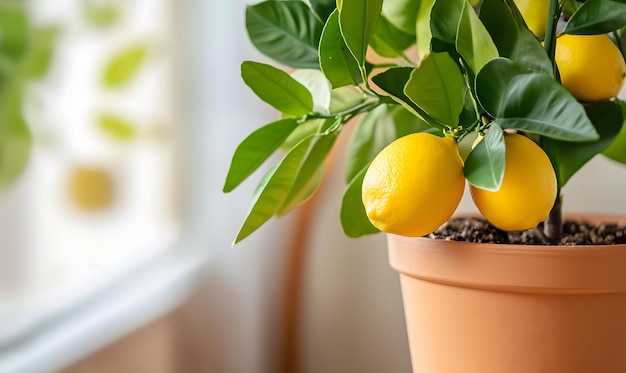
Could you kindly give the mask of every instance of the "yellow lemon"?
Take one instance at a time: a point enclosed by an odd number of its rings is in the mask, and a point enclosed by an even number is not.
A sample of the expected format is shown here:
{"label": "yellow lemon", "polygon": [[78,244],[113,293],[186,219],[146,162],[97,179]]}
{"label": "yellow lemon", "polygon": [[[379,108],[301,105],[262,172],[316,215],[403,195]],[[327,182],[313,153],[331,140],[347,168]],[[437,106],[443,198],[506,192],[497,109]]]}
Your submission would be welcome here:
{"label": "yellow lemon", "polygon": [[112,203],[114,192],[114,186],[112,178],[106,170],[91,166],[76,165],[72,170],[69,179],[68,191],[70,199],[76,207],[86,210],[94,211],[103,209],[107,207]]}
{"label": "yellow lemon", "polygon": [[540,38],[544,36],[546,29],[550,0],[516,0],[514,1],[523,17],[528,27],[533,33],[536,36]]}
{"label": "yellow lemon", "polygon": [[362,188],[362,197],[367,215],[374,226],[384,232],[413,237],[426,235],[434,231],[449,219],[457,208],[464,191],[463,161],[459,155],[456,142],[450,138],[442,138],[426,133],[418,133],[408,135],[396,140],[382,150],[371,163],[364,178]]}
{"label": "yellow lemon", "polygon": [[607,35],[563,35],[557,39],[555,59],[559,70],[562,85],[575,97],[581,101],[593,102],[606,100],[614,97],[619,93],[624,82],[624,77],[626,73],[626,66],[623,56]]}
{"label": "yellow lemon", "polygon": [[492,224],[501,229],[511,231],[518,231],[534,228],[541,222],[546,220],[555,201],[557,192],[557,179],[548,156],[538,145],[528,138],[519,134],[505,134],[506,157],[505,170],[501,187],[497,192],[489,191],[471,186],[472,199],[483,216]]}

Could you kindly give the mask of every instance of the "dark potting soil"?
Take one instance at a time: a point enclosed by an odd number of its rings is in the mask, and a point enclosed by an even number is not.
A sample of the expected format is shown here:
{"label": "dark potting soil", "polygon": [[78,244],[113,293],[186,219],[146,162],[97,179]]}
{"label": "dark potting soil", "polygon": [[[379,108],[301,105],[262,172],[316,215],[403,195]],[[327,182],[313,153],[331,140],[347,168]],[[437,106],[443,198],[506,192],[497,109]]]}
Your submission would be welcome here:
{"label": "dark potting soil", "polygon": [[[519,232],[506,232],[495,227],[482,218],[472,217],[463,217],[451,219],[436,231],[430,234],[430,238],[460,241],[486,243],[511,244],[544,245],[541,235],[537,230],[531,230]],[[626,243],[626,226],[605,223],[593,224],[581,221],[564,220],[562,245],[595,245],[622,244]]]}

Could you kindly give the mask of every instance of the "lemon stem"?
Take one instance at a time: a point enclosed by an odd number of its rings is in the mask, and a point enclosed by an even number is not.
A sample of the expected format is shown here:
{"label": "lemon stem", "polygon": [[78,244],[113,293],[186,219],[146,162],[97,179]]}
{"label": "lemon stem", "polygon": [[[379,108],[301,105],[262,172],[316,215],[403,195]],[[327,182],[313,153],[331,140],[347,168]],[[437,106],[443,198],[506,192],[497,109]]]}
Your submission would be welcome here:
{"label": "lemon stem", "polygon": [[561,8],[558,0],[550,0],[550,4],[548,13],[546,31],[544,42],[544,47],[547,54],[552,64],[553,70],[553,74],[556,78],[558,76],[557,71],[555,59],[556,37],[556,30],[558,22],[561,12]]}

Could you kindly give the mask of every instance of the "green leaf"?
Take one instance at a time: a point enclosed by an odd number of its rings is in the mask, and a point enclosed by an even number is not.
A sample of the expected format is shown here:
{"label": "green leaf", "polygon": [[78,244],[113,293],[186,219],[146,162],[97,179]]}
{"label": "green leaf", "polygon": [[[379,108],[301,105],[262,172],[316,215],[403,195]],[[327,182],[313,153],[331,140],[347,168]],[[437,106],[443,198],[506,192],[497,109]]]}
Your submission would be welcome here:
{"label": "green leaf", "polygon": [[357,85],[361,80],[360,72],[358,63],[348,49],[342,37],[339,25],[339,15],[336,9],[330,16],[327,21],[322,33],[319,49],[320,67],[333,88],[336,88],[348,85]]}
{"label": "green leaf", "polygon": [[232,159],[223,189],[226,194],[235,188],[249,176],[273,154],[298,125],[296,119],[282,119],[264,126],[254,131],[241,142],[237,148]]}
{"label": "green leaf", "polygon": [[431,11],[430,20],[430,25],[433,38],[448,44],[455,45],[458,27],[463,13],[463,7],[467,0],[450,0],[446,1],[435,1]]}
{"label": "green leaf", "polygon": [[310,0],[311,7],[319,17],[323,20],[327,20],[331,14],[336,8],[336,0]]}
{"label": "green leaf", "polygon": [[575,143],[554,140],[546,138],[542,138],[542,146],[546,151],[555,167],[559,184],[562,188],[570,178],[583,166],[596,155],[606,149],[615,138],[620,129],[620,124],[624,121],[622,110],[619,105],[611,101],[604,101],[585,105],[586,111],[600,137],[595,141]]}
{"label": "green leaf", "polygon": [[83,13],[86,20],[91,26],[99,28],[110,27],[118,21],[121,13],[117,6],[111,3],[104,3],[96,1],[83,1]]}
{"label": "green leaf", "polygon": [[46,27],[34,30],[31,34],[29,47],[20,61],[20,73],[28,79],[37,79],[42,77],[47,71],[52,59],[56,41],[59,31],[56,27]]}
{"label": "green leaf", "polygon": [[346,181],[350,182],[364,167],[368,165],[383,148],[398,138],[410,133],[421,132],[432,128],[401,106],[395,105],[392,106],[382,105],[367,113],[358,124],[352,135],[348,148],[346,160]]}
{"label": "green leaf", "polygon": [[620,29],[626,25],[626,3],[622,0],[588,0],[575,12],[569,20],[565,28],[564,33],[571,34],[587,35],[608,33]]}
{"label": "green leaf", "polygon": [[504,175],[506,160],[505,143],[502,128],[495,122],[492,123],[483,139],[479,142],[469,154],[465,162],[464,169],[465,176],[469,183],[476,187],[491,191],[498,191],[501,185]]}
{"label": "green leaf", "polygon": [[619,127],[620,129],[614,140],[607,149],[602,152],[605,156],[613,160],[621,163],[626,164],[626,103],[616,98],[615,103],[621,107],[623,119],[622,123]]}
{"label": "green leaf", "polygon": [[406,33],[397,28],[383,16],[380,16],[373,35],[370,41],[370,45],[376,53],[382,56],[391,58],[395,57],[402,56],[404,51],[410,46],[415,43],[415,36]]}
{"label": "green leaf", "polygon": [[266,1],[246,8],[246,28],[252,44],[262,53],[280,63],[295,68],[319,68],[318,49],[323,23],[313,11],[302,1]]}
{"label": "green leaf", "polygon": [[476,77],[476,91],[478,99],[483,108],[504,128],[511,128],[566,141],[589,141],[596,140],[598,136],[593,125],[587,116],[581,104],[566,90],[550,76],[544,73],[530,72],[506,58],[497,58],[489,62]]}
{"label": "green leaf", "polygon": [[126,86],[136,75],[145,61],[148,55],[148,47],[143,44],[137,44],[126,47],[113,56],[111,60],[106,64],[102,78],[102,82],[105,87],[111,89],[116,89]]}
{"label": "green leaf", "polygon": [[421,0],[418,8],[417,8],[416,31],[416,38],[418,53],[421,59],[424,59],[430,52],[432,40],[431,23],[431,12],[436,0]]}
{"label": "green leaf", "polygon": [[420,7],[424,0],[398,0],[396,1],[383,1],[382,10],[382,14],[396,27],[400,30],[410,35],[415,35],[417,18],[419,13],[414,10],[421,8]]}
{"label": "green leaf", "polygon": [[364,177],[368,167],[366,166],[351,180],[346,189],[343,195],[340,213],[340,218],[343,230],[346,235],[354,238],[369,234],[374,234],[380,231],[372,225],[367,216],[362,200],[362,185]]}
{"label": "green leaf", "polygon": [[14,181],[22,172],[26,166],[29,158],[32,141],[32,137],[28,127],[22,114],[22,105],[23,89],[18,82],[13,81],[3,85],[0,91],[0,188],[4,188]]}
{"label": "green leaf", "polygon": [[244,81],[255,93],[261,99],[283,113],[296,117],[300,117],[313,111],[313,99],[310,92],[301,84],[285,72],[270,65],[251,61],[244,61],[241,66],[241,74]]}
{"label": "green leaf", "polygon": [[325,161],[337,138],[337,133],[316,135],[312,140],[307,153],[304,158],[299,168],[293,183],[287,195],[276,213],[280,217],[295,207],[303,203],[310,198],[320,185],[324,171]]}
{"label": "green leaf", "polygon": [[364,81],[368,78],[365,73],[365,58],[370,39],[373,33],[382,9],[383,0],[344,0],[339,11],[339,21],[341,33],[348,48],[357,61],[361,69],[361,74]]}
{"label": "green leaf", "polygon": [[331,88],[328,81],[322,71],[314,69],[300,69],[291,73],[291,77],[303,85],[311,94],[313,102],[313,111],[319,113],[328,114],[330,109],[331,97]]}
{"label": "green leaf", "polygon": [[432,53],[412,72],[411,76],[404,89],[405,95],[432,118],[451,127],[457,126],[464,102],[464,89],[465,83],[457,64],[447,53]]}
{"label": "green leaf", "polygon": [[498,57],[498,51],[490,35],[476,14],[473,8],[468,1],[465,1],[463,7],[457,33],[455,46],[457,51],[467,63],[475,74],[491,59]]}
{"label": "green leaf", "polygon": [[484,0],[480,12],[480,18],[491,36],[493,41],[498,49],[500,56],[509,58],[518,64],[532,70],[542,71],[552,75],[552,65],[544,49],[532,32],[522,24],[516,22],[511,9],[501,0]]}
{"label": "green leaf", "polygon": [[405,86],[409,80],[414,69],[409,67],[398,67],[396,68],[391,68],[373,77],[372,79],[374,83],[390,95],[392,99],[402,105],[405,109],[426,122],[430,125],[442,129],[446,126],[431,117],[422,109],[418,106],[405,94],[404,89]]}
{"label": "green leaf", "polygon": [[309,149],[314,140],[327,135],[315,135],[306,138],[289,151],[278,165],[270,170],[261,181],[252,199],[250,210],[235,240],[235,243],[239,242],[252,233],[266,222],[277,213],[293,186],[300,169],[303,161],[309,152]]}
{"label": "green leaf", "polygon": [[11,60],[16,60],[20,58],[26,50],[28,45],[29,27],[29,22],[26,7],[26,2],[22,1],[2,1],[0,4],[0,54],[8,56]]}
{"label": "green leaf", "polygon": [[125,119],[119,116],[108,113],[101,113],[96,117],[96,121],[98,128],[110,137],[115,140],[123,142],[134,140],[138,134],[137,126]]}

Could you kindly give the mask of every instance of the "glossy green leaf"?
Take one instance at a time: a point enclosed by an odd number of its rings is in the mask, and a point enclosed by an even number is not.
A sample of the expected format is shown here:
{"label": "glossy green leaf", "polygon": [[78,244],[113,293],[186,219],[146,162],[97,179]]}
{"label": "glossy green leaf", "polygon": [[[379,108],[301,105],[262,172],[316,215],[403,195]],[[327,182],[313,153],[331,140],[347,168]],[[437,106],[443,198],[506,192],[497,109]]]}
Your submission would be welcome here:
{"label": "glossy green leaf", "polygon": [[319,17],[323,20],[327,20],[331,14],[336,8],[336,0],[309,0],[311,7]]}
{"label": "glossy green leaf", "polygon": [[134,140],[138,135],[137,126],[126,119],[114,114],[106,113],[100,113],[96,118],[97,125],[100,130],[114,140],[124,142]]}
{"label": "glossy green leaf", "polygon": [[356,85],[361,81],[361,77],[358,63],[354,57],[350,52],[342,37],[339,25],[339,16],[338,11],[334,11],[327,20],[322,33],[319,49],[320,67],[333,88],[336,88],[348,85]]}
{"label": "glossy green leaf", "polygon": [[288,152],[278,165],[270,170],[261,181],[252,199],[250,210],[236,238],[235,243],[240,241],[252,233],[266,222],[278,212],[292,189],[305,160],[310,151],[311,146],[322,138],[332,135],[317,134],[304,139]]}
{"label": "glossy green leaf", "polygon": [[458,52],[467,63],[475,74],[491,59],[498,57],[498,51],[490,35],[478,17],[473,8],[468,1],[465,1],[459,22],[455,45]]}
{"label": "glossy green leaf", "polygon": [[318,53],[318,47],[322,30],[323,24],[319,17],[303,1],[273,1],[269,0],[252,6],[248,6],[246,10],[246,28],[252,44],[262,53],[280,63],[295,68],[319,68]]}
{"label": "glossy green leaf", "polygon": [[399,0],[395,1],[383,1],[382,10],[382,14],[396,27],[405,33],[411,35],[415,35],[417,18],[418,14],[415,10],[418,9],[423,2],[423,0]]}
{"label": "glossy green leaf", "polygon": [[317,189],[321,183],[325,165],[325,161],[337,138],[337,133],[316,135],[312,140],[307,153],[302,162],[292,185],[284,200],[276,213],[279,216],[283,215],[292,209],[308,200]]}
{"label": "glossy green leaf", "polygon": [[432,40],[431,21],[431,12],[436,0],[421,0],[420,3],[419,8],[417,8],[416,31],[416,39],[418,51],[420,58],[424,59],[430,52]]}
{"label": "glossy green leaf", "polygon": [[148,46],[144,44],[137,44],[126,47],[113,56],[111,60],[106,64],[102,78],[102,83],[106,88],[113,89],[124,87],[135,77],[146,60],[148,55]]}
{"label": "glossy green leaf", "polygon": [[569,34],[578,34],[582,35],[601,34],[608,33],[626,26],[626,2],[622,0],[588,0],[579,7],[569,20],[565,28],[564,33]]}
{"label": "glossy green leaf", "polygon": [[620,124],[624,122],[624,118],[620,106],[614,102],[607,101],[584,105],[586,111],[600,137],[595,141],[576,143],[559,141],[546,138],[542,139],[542,146],[546,151],[555,167],[557,178],[561,187],[565,185],[570,178],[583,166],[590,160],[599,153],[605,150],[614,140],[620,129]]}
{"label": "glossy green leaf", "polygon": [[235,188],[249,176],[273,154],[298,125],[296,119],[282,119],[264,126],[256,130],[249,135],[240,143],[235,152],[232,159],[223,189],[226,193],[231,191]]}
{"label": "glossy green leaf", "polygon": [[505,144],[502,128],[495,122],[492,123],[483,139],[479,142],[469,154],[465,161],[464,170],[465,176],[469,183],[476,187],[491,191],[497,191],[501,186],[504,175],[506,160]]}
{"label": "glossy green leaf", "polygon": [[457,64],[447,53],[432,53],[422,62],[418,68],[414,69],[404,89],[404,94],[414,103],[431,117],[451,127],[456,127],[464,104],[464,89],[465,83]]}
{"label": "glossy green leaf", "polygon": [[531,72],[505,58],[497,58],[489,62],[476,77],[476,92],[480,103],[491,116],[497,119],[499,124],[504,128],[510,128],[546,136],[556,139],[568,141],[589,141],[596,140],[598,136],[593,125],[587,116],[581,104],[576,101],[574,97],[550,76],[543,73]]}
{"label": "glossy green leaf", "polygon": [[516,22],[511,9],[501,0],[484,0],[480,12],[480,18],[491,36],[493,41],[498,49],[500,56],[509,58],[518,64],[532,70],[542,71],[552,75],[552,65],[543,47],[532,33],[522,24]]}
{"label": "glossy green leaf", "polygon": [[365,58],[370,39],[373,33],[382,9],[383,0],[344,0],[339,11],[339,21],[341,33],[348,48],[359,64],[362,74],[362,79],[366,80],[365,71]]}
{"label": "glossy green leaf", "polygon": [[293,78],[305,87],[311,95],[313,100],[313,112],[325,114],[329,113],[331,101],[331,88],[327,79],[322,71],[314,69],[299,69],[290,74],[292,78]]}
{"label": "glossy green leaf", "polygon": [[455,45],[458,27],[463,13],[463,8],[467,0],[450,0],[446,1],[435,1],[431,11],[430,22],[432,37],[440,41],[448,44]]}
{"label": "glossy green leaf", "polygon": [[621,107],[623,120],[618,133],[612,143],[602,152],[605,156],[613,160],[621,163],[626,164],[626,103],[618,99],[614,102]]}
{"label": "glossy green leaf", "polygon": [[392,98],[406,109],[432,126],[442,129],[446,126],[431,117],[422,109],[418,106],[405,94],[404,90],[405,86],[409,80],[414,69],[409,67],[399,67],[395,68],[391,68],[377,75],[372,78],[373,82],[389,94]]}
{"label": "glossy green leaf", "polygon": [[251,61],[244,61],[241,66],[241,75],[244,81],[255,93],[261,99],[283,113],[296,117],[300,117],[313,111],[313,99],[311,93],[300,83],[285,72],[270,65]]}
{"label": "glossy green leaf", "polygon": [[383,16],[380,16],[373,35],[370,41],[370,45],[375,52],[382,56],[391,58],[395,57],[402,56],[404,51],[410,46],[415,43],[415,36],[405,33],[396,27]]}
{"label": "glossy green leaf", "polygon": [[32,136],[28,127],[22,114],[22,106],[23,88],[17,82],[13,81],[6,84],[0,89],[0,188],[4,188],[14,181],[23,171],[28,161],[32,144]]}
{"label": "glossy green leaf", "polygon": [[367,170],[367,165],[351,180],[346,189],[343,195],[340,213],[340,218],[343,231],[349,237],[355,238],[365,235],[379,233],[378,229],[372,225],[367,216],[362,200],[362,185],[365,174]]}

